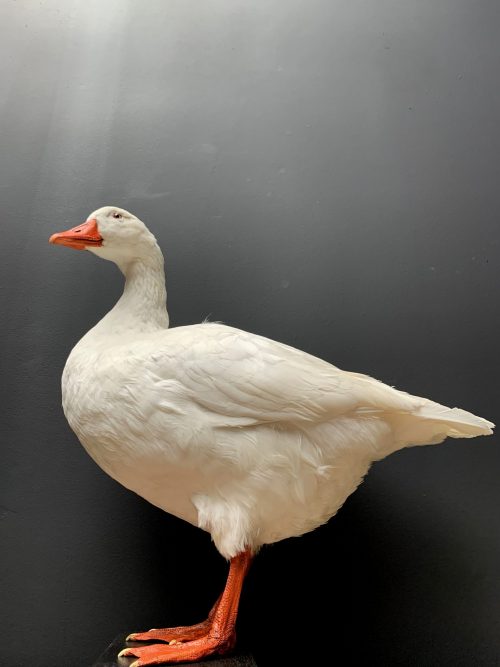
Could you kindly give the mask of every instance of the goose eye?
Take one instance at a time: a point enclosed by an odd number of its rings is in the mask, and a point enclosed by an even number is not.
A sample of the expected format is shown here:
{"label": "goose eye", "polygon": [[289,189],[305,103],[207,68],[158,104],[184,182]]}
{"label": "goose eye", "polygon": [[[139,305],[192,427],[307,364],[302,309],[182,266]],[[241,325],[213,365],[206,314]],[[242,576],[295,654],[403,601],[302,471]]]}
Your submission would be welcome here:
{"label": "goose eye", "polygon": [[113,218],[118,219],[122,219],[123,215],[117,212],[115,212],[112,214]]}

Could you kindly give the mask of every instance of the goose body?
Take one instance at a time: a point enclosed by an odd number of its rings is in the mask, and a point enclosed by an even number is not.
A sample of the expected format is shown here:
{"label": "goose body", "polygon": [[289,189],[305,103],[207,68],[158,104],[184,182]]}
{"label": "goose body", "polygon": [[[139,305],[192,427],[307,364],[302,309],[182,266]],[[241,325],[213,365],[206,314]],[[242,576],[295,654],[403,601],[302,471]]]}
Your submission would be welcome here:
{"label": "goose body", "polygon": [[[219,553],[231,560],[256,551],[263,545],[312,530],[332,517],[362,480],[373,462],[409,445],[435,444],[450,437],[470,437],[491,433],[494,424],[467,412],[399,391],[365,375],[343,371],[322,360],[281,343],[214,322],[168,329],[162,253],[150,231],[133,215],[116,207],[105,207],[94,212],[83,226],[52,237],[53,242],[85,248],[117,264],[126,277],[125,290],[117,304],[70,352],[62,377],[63,408],[69,423],[88,453],[109,475],[156,506],[210,532]],[[150,664],[142,656],[136,664]]]}

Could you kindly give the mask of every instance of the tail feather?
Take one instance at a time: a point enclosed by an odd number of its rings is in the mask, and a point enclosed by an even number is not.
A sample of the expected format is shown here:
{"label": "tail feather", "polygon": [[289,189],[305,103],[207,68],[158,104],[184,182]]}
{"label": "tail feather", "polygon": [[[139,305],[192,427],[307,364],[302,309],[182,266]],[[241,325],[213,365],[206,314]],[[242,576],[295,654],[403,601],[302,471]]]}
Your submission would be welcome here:
{"label": "tail feather", "polygon": [[489,421],[459,408],[450,408],[431,401],[427,400],[411,413],[393,413],[390,418],[393,428],[397,449],[408,446],[434,444],[440,443],[448,437],[459,438],[470,438],[482,435],[492,435],[495,424]]}
{"label": "tail feather", "polygon": [[481,435],[489,435],[493,433],[494,423],[459,408],[450,408],[428,400],[426,404],[417,410],[416,416],[447,426],[447,435],[451,437],[473,437]]}

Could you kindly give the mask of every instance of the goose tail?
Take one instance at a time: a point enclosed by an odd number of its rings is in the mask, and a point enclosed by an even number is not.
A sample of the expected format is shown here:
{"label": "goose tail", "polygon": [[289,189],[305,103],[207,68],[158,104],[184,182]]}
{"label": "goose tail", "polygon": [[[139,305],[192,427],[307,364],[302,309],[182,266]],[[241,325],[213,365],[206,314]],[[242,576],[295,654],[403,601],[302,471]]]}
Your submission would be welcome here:
{"label": "goose tail", "polygon": [[426,401],[411,413],[394,415],[392,421],[399,447],[417,445],[438,444],[448,437],[457,438],[471,438],[483,435],[491,435],[496,424],[459,408],[450,408],[432,401]]}
{"label": "goose tail", "polygon": [[417,415],[425,420],[429,420],[434,423],[446,426],[446,434],[450,437],[462,438],[475,437],[481,435],[492,435],[495,424],[492,422],[459,408],[450,408],[431,401],[429,401],[417,411]]}

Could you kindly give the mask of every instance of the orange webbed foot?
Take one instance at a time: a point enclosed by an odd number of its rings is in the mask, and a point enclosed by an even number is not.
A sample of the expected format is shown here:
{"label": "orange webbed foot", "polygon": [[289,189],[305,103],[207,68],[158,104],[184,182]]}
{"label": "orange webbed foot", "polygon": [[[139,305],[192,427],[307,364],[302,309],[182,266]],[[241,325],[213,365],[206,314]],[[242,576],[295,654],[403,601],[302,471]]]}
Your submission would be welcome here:
{"label": "orange webbed foot", "polygon": [[197,624],[189,626],[184,626],[165,628],[160,629],[156,628],[151,629],[145,632],[138,632],[132,633],[127,636],[126,641],[163,641],[169,643],[173,641],[191,641],[207,635],[212,625],[215,614],[220,601],[220,596],[212,608],[207,619]]}
{"label": "orange webbed foot", "polygon": [[139,659],[131,663],[130,667],[145,667],[153,665],[172,664],[183,662],[194,662],[215,654],[223,654],[229,651],[234,647],[235,641],[235,636],[233,632],[227,639],[212,637],[214,636],[207,635],[199,639],[185,642],[176,642],[170,645],[160,644],[156,644],[140,647],[132,647],[124,649],[119,653],[119,657],[126,656],[135,656]]}
{"label": "orange webbed foot", "polygon": [[168,642],[167,644],[154,644],[136,647],[128,647],[119,652],[119,657],[134,656],[138,658],[129,667],[145,667],[150,665],[173,664],[181,662],[194,662],[215,654],[224,654],[233,648],[236,640],[235,625],[242,584],[251,562],[252,556],[251,551],[245,551],[232,558],[224,591],[213,607],[206,621],[193,626],[184,626],[176,628],[155,629],[142,633],[131,633],[126,640],[148,640]]}
{"label": "orange webbed foot", "polygon": [[168,643],[175,641],[191,641],[207,635],[211,625],[209,620],[192,626],[184,626],[158,629],[154,629],[144,632],[138,632],[132,633],[127,636],[126,641],[162,641]]}

